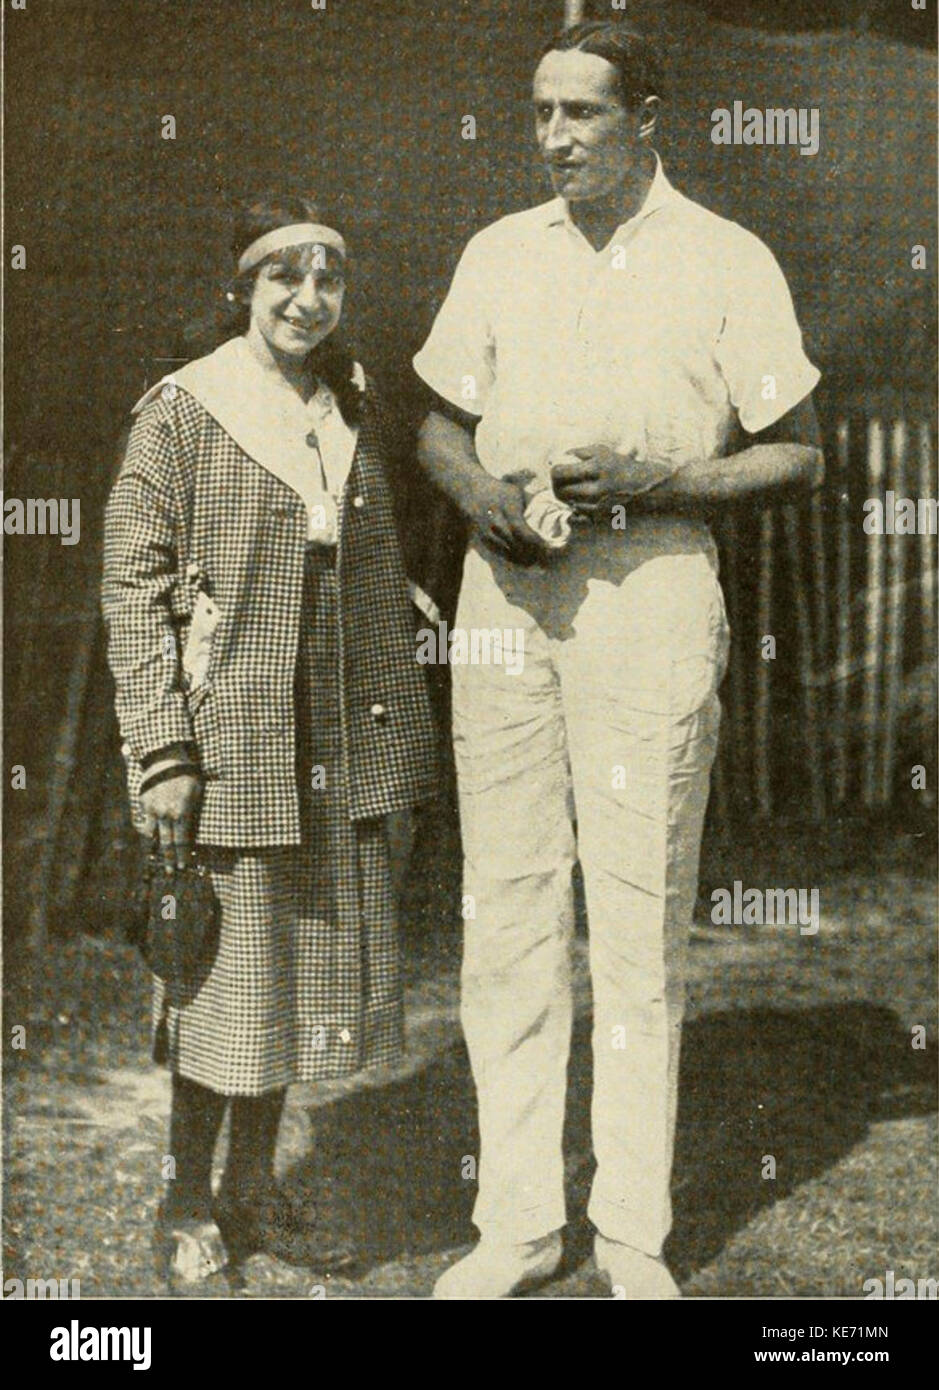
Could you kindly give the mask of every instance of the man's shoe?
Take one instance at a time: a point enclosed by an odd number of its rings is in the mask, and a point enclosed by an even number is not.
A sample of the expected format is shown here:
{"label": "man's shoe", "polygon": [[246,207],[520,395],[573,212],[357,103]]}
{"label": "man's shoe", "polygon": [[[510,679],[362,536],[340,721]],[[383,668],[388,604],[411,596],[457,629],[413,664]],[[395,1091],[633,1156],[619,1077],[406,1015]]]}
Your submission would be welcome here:
{"label": "man's shoe", "polygon": [[533,1288],[551,1278],[560,1265],[562,1253],[561,1231],[556,1231],[537,1240],[522,1244],[511,1244],[483,1238],[471,1252],[448,1269],[436,1283],[433,1293],[434,1299],[456,1299],[477,1300],[507,1297]]}
{"label": "man's shoe", "polygon": [[609,1279],[614,1297],[638,1300],[678,1299],[682,1297],[680,1289],[673,1279],[663,1261],[627,1245],[606,1238],[598,1233],[595,1239],[595,1260],[598,1271]]}

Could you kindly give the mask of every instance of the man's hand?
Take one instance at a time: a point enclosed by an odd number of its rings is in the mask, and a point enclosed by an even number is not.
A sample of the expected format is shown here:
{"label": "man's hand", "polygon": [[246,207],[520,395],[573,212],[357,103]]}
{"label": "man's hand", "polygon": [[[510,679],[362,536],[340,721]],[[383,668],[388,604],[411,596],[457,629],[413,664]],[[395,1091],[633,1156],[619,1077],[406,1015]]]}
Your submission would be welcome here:
{"label": "man's hand", "polygon": [[548,560],[553,552],[525,520],[526,497],[521,482],[493,478],[480,471],[479,478],[475,480],[468,510],[468,515],[483,542],[515,563],[528,566]]}
{"label": "man's hand", "polygon": [[595,520],[617,503],[628,505],[631,499],[653,489],[674,473],[675,463],[639,459],[634,451],[619,455],[605,444],[567,450],[567,460],[552,466],[552,485],[558,498],[574,508],[576,512]]}
{"label": "man's hand", "polygon": [[194,840],[195,820],[202,789],[201,779],[189,773],[184,773],[163,781],[141,793],[140,801],[146,815],[145,832],[149,838],[156,828],[159,833],[161,850],[167,868],[186,865]]}
{"label": "man's hand", "polygon": [[485,472],[476,453],[474,438],[476,419],[441,399],[437,409],[432,409],[422,424],[418,437],[418,458],[430,478],[450,499],[470,522],[481,539],[487,546],[520,565],[531,565],[547,561],[554,553],[524,518],[526,502],[523,482],[534,474],[511,474],[500,480]]}

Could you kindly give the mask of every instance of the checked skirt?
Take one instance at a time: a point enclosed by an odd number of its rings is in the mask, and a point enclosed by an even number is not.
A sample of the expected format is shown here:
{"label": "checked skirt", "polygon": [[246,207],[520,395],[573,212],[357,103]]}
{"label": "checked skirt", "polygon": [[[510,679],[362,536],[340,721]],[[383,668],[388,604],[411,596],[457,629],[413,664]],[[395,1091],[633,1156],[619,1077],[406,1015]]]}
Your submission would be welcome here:
{"label": "checked skirt", "polygon": [[295,685],[297,713],[297,771],[302,823],[302,845],[240,850],[200,845],[222,907],[221,939],[213,965],[204,979],[165,987],[156,980],[154,1000],[154,1058],[194,1081],[227,1095],[255,1095],[296,1082],[334,1078],[398,1060],[403,1052],[403,1008],[394,902],[385,819],[350,821],[340,721],[338,608],[334,549],[309,544],[305,556],[304,596]]}

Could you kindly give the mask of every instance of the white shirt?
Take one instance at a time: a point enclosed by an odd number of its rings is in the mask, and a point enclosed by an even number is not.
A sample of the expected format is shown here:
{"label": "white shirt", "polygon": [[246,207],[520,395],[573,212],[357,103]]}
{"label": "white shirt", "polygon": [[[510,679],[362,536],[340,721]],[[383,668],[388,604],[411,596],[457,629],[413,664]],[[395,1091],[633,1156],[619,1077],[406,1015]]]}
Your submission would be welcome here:
{"label": "white shirt", "polygon": [[642,209],[616,230],[608,246],[597,252],[572,221],[562,199],[502,218],[469,241],[427,341],[413,361],[418,374],[443,398],[480,418],[474,441],[481,464],[496,477],[524,468],[549,482],[549,465],[571,448],[603,443],[622,453],[671,458],[677,463],[724,454],[735,415],[750,434],[766,428],[811,392],[821,375],[805,355],[788,288],[774,256],[756,236],[678,193],[669,182],[656,155],[657,170]]}

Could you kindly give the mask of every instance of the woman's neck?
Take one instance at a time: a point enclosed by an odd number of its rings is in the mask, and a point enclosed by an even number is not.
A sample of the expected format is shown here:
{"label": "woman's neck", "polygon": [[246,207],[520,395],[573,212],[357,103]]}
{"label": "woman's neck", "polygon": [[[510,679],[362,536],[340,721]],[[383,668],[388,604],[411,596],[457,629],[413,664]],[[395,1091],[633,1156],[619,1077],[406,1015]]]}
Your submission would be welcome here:
{"label": "woman's neck", "polygon": [[275,378],[279,377],[306,402],[313,393],[314,383],[307,365],[307,359],[294,357],[274,350],[260,332],[251,325],[244,336],[244,340],[250,352],[261,367]]}

